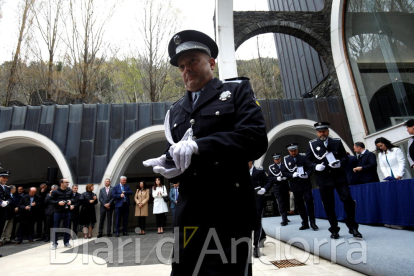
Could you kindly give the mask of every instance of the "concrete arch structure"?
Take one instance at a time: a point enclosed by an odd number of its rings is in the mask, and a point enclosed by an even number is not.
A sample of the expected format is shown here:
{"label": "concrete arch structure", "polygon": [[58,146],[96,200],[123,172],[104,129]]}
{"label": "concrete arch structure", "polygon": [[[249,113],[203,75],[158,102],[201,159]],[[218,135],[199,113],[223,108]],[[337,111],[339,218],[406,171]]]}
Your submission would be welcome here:
{"label": "concrete arch structure", "polygon": [[[166,140],[165,136],[164,125],[155,125],[141,130],[135,133],[122,143],[116,151],[110,161],[106,169],[103,177],[101,183],[100,187],[103,187],[105,178],[108,178],[113,180],[117,180],[125,171],[128,165],[133,158],[136,154],[138,152],[147,146],[155,142]],[[152,157],[155,158],[156,156]]]}
{"label": "concrete arch structure", "polygon": [[[305,119],[295,119],[297,120],[292,120],[284,122],[276,126],[271,130],[267,134],[269,144],[269,148],[275,140],[283,136],[290,135],[299,135],[307,137],[310,140],[316,138],[315,130],[314,125],[316,122],[311,120]],[[330,129],[330,136],[333,138],[341,138],[346,151],[352,153],[352,151],[346,143],[344,143],[342,138],[332,129]],[[260,159],[256,160],[255,165],[258,166],[262,166],[264,160],[267,153],[260,158]]]}
{"label": "concrete arch structure", "polygon": [[58,165],[62,175],[62,177],[68,179],[71,183],[75,184],[75,180],[72,175],[69,165],[65,157],[59,147],[51,140],[45,136],[41,134],[32,131],[20,130],[13,130],[0,133],[0,153],[6,153],[19,148],[33,146],[41,147],[51,154],[56,161]]}

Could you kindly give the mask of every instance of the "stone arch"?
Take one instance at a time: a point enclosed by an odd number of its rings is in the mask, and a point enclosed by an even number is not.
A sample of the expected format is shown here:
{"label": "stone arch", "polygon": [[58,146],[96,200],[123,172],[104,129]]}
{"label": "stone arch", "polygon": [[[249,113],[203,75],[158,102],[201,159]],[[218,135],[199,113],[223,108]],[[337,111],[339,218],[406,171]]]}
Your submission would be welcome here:
{"label": "stone arch", "polygon": [[[307,137],[309,140],[317,138],[316,137],[314,126],[316,122],[311,120],[305,119],[297,119],[293,120],[287,121],[278,125],[268,132],[267,137],[268,137],[269,147],[277,138],[287,135],[299,135]],[[342,138],[332,129],[330,129],[330,136],[333,138],[341,138],[346,151],[352,153],[352,151],[346,143],[344,143]],[[256,160],[255,166],[262,166],[266,155],[265,153],[260,159]]]}
{"label": "stone arch", "polygon": [[0,133],[0,151],[8,149],[8,150],[31,146],[35,146],[40,147],[44,149],[51,154],[51,155],[56,161],[58,165],[62,175],[62,177],[68,179],[71,183],[75,183],[72,174],[71,170],[67,161],[65,157],[59,147],[51,140],[45,136],[35,132],[23,130],[13,130]]}
{"label": "stone arch", "polygon": [[122,143],[116,151],[110,161],[106,169],[102,179],[100,187],[103,187],[104,181],[107,178],[114,180],[117,180],[126,170],[128,165],[137,152],[138,152],[145,147],[155,142],[166,140],[165,136],[164,125],[155,125],[141,130],[135,133]]}

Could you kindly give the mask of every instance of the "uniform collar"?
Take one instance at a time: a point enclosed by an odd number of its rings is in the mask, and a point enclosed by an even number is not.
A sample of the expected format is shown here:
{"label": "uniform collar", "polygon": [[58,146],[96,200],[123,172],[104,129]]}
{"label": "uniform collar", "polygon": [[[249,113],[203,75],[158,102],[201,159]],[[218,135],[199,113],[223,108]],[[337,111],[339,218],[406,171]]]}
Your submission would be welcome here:
{"label": "uniform collar", "polygon": [[202,90],[203,91],[200,95],[193,109],[192,106],[192,92],[187,91],[187,92],[184,97],[184,99],[181,103],[181,105],[186,111],[190,113],[194,112],[197,108],[212,98],[217,94],[220,92],[219,88],[222,87],[222,82],[216,78],[214,78],[206,84]]}

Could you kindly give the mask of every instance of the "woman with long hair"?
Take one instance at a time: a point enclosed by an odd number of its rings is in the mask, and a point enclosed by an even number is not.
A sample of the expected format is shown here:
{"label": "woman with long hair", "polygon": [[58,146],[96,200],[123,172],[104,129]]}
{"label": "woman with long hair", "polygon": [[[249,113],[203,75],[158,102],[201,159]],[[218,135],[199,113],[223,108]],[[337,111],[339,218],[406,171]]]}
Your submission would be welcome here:
{"label": "woman with long hair", "polygon": [[80,225],[81,225],[85,240],[87,238],[91,238],[92,236],[92,229],[94,228],[96,221],[95,206],[98,202],[97,197],[95,193],[93,193],[94,188],[94,184],[87,184],[86,187],[86,192],[85,192],[81,195],[81,199],[82,205],[80,213]]}
{"label": "woman with long hair", "polygon": [[154,185],[152,189],[152,194],[154,198],[153,212],[156,216],[156,221],[158,229],[158,234],[163,234],[163,227],[165,227],[166,223],[166,217],[165,213],[169,212],[168,211],[168,207],[167,204],[164,200],[164,197],[168,197],[167,189],[166,189],[165,185],[163,185],[160,178],[156,178],[155,181]]}
{"label": "woman with long hair", "polygon": [[378,157],[380,168],[384,176],[384,178],[391,177],[397,180],[404,179],[405,171],[405,158],[403,153],[400,148],[394,145],[387,139],[383,137],[375,139],[375,144],[377,148],[378,153]]}
{"label": "woman with long hair", "polygon": [[146,182],[142,180],[139,184],[139,185],[134,198],[136,205],[135,210],[135,214],[138,218],[138,225],[140,229],[140,231],[139,235],[145,235],[146,216],[147,217],[148,216],[148,212],[149,190],[146,186]]}

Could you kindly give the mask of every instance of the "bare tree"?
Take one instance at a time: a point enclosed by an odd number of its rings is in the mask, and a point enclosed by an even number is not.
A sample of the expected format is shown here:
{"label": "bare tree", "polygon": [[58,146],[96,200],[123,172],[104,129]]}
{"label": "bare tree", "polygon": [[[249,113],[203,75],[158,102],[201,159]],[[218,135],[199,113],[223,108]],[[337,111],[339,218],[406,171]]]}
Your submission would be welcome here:
{"label": "bare tree", "polygon": [[19,59],[21,51],[22,43],[26,36],[30,25],[32,24],[33,16],[31,12],[32,8],[34,4],[35,0],[22,0],[22,12],[21,19],[19,25],[19,33],[18,40],[13,60],[11,65],[10,70],[6,91],[6,95],[4,105],[8,106],[14,89],[17,83],[17,72]]}
{"label": "bare tree", "polygon": [[101,67],[104,62],[106,57],[105,52],[109,47],[108,42],[104,41],[105,28],[108,21],[113,15],[117,1],[113,1],[111,6],[107,5],[108,1],[101,0],[97,1],[93,0],[70,0],[69,5],[69,18],[67,26],[67,37],[65,41],[68,48],[69,65],[73,68],[74,72],[70,81],[83,99],[92,94],[95,90],[96,81],[99,76]]}
{"label": "bare tree", "polygon": [[178,29],[178,15],[179,11],[173,8],[171,4],[171,0],[166,1],[156,0],[142,0],[138,2],[142,6],[143,14],[141,18],[136,20],[141,37],[140,38],[143,43],[143,48],[138,50],[138,58],[132,60],[137,62],[136,66],[138,66],[144,95],[144,101],[158,102],[159,101],[169,101],[177,97],[171,90],[165,89],[171,81],[167,76],[171,66],[167,54],[167,48],[168,42],[173,33]]}
{"label": "bare tree", "polygon": [[[63,0],[44,0],[36,7],[34,7],[34,16],[37,29],[40,35],[36,36],[41,38],[47,49],[48,57],[47,64],[46,83],[45,85],[48,96],[50,96],[52,92],[54,60],[56,53],[58,47],[61,41],[60,31],[60,26],[63,18],[62,17]],[[38,54],[38,60],[43,61],[42,46],[37,48],[37,51],[32,51],[36,54]]]}

